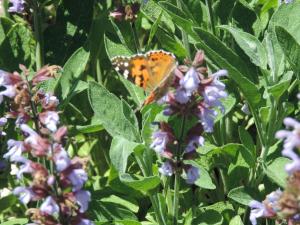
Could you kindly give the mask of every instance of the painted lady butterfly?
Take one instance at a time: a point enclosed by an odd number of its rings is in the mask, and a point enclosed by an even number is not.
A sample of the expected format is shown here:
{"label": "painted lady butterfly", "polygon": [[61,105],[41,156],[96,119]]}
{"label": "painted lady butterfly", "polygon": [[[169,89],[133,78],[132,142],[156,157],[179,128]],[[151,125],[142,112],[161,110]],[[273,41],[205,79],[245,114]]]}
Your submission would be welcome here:
{"label": "painted lady butterfly", "polygon": [[177,65],[176,57],[171,53],[160,50],[156,51],[150,51],[144,54],[140,54],[134,55],[130,57],[119,56],[112,58],[112,64],[115,70],[121,74],[132,82],[138,86],[143,88],[147,92],[151,92],[142,105],[146,105],[155,101],[159,99],[164,96],[172,82],[174,77],[173,72]]}

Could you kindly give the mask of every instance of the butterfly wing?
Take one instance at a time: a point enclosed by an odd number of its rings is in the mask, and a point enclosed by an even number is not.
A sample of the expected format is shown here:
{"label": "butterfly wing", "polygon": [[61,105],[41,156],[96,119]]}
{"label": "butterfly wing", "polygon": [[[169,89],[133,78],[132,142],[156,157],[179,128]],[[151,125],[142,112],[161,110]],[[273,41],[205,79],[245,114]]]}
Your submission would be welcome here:
{"label": "butterfly wing", "polygon": [[150,69],[149,72],[149,78],[148,80],[146,89],[150,91],[152,91],[163,86],[164,86],[169,83],[168,81],[173,77],[173,73],[172,73],[176,66],[176,59],[174,55],[170,53],[161,50],[159,51],[151,51],[146,54],[146,56],[148,59],[148,65]]}
{"label": "butterfly wing", "polygon": [[146,55],[141,54],[135,55],[131,57],[125,57],[119,56],[112,59],[112,65],[114,66],[115,70],[122,74],[125,78],[130,80],[138,86],[142,87],[146,91],[151,93],[145,101],[144,105],[148,104],[158,99],[163,96],[166,92],[168,87],[173,80],[173,73],[172,73],[176,66],[176,59],[174,55],[164,51],[160,50],[158,51],[151,51],[145,54]]}
{"label": "butterfly wing", "polygon": [[145,91],[146,90],[148,78],[149,78],[149,74],[148,59],[143,55],[138,54],[140,55],[135,55],[131,57],[127,57],[119,56],[113,58],[112,60],[112,64],[116,71],[123,75],[124,77],[132,82],[138,86],[142,87]]}

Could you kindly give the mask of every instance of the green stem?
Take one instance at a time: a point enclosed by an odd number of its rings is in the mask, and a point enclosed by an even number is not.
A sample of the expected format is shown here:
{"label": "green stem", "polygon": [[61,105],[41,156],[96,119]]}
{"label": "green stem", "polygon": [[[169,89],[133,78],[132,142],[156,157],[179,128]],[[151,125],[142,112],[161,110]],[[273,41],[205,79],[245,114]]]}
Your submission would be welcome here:
{"label": "green stem", "polygon": [[179,202],[179,197],[180,181],[180,173],[177,171],[176,170],[175,177],[174,192],[173,209],[173,213],[172,211],[173,217],[173,225],[176,225],[178,220],[178,216]]}
{"label": "green stem", "polygon": [[207,8],[207,12],[209,17],[209,21],[211,28],[212,33],[215,35],[216,35],[216,33],[214,21],[213,12],[212,7],[211,0],[205,0],[205,1]]}
{"label": "green stem", "polygon": [[175,178],[174,189],[173,208],[172,212],[173,220],[173,225],[176,225],[178,220],[179,203],[179,199],[180,181],[180,175],[181,171],[178,170],[177,166],[181,159],[181,145],[183,141],[183,133],[184,135],[186,117],[184,116],[183,116],[181,124],[181,130],[180,135],[178,141],[179,139],[178,145],[176,149],[176,155],[175,153],[176,159],[176,165]]}
{"label": "green stem", "polygon": [[38,1],[32,1],[33,3],[33,9],[34,27],[34,33],[36,41],[36,69],[39,70],[44,64],[44,42],[43,38],[41,20],[42,20],[41,13],[39,6],[37,2]]}
{"label": "green stem", "polygon": [[[150,193],[149,196],[151,202],[159,225],[166,225],[165,218],[164,220],[164,215],[162,215],[160,209],[159,211],[158,194],[154,195]],[[135,154],[135,157],[138,164],[141,169],[144,176],[149,176],[148,172],[147,171],[147,167],[141,155],[137,154]],[[147,149],[146,150],[147,152]]]}

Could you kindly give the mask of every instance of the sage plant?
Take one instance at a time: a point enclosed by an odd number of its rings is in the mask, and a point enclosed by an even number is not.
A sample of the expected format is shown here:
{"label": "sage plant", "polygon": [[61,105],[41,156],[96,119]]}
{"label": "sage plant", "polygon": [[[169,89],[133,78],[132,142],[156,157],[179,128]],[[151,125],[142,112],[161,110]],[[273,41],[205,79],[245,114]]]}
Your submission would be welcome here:
{"label": "sage plant", "polygon": [[15,130],[20,138],[18,140],[14,139],[8,139],[7,144],[8,151],[4,154],[4,158],[17,167],[16,175],[17,183],[20,185],[13,188],[13,194],[17,196],[22,204],[27,206],[26,214],[34,224],[54,225],[55,224],[71,224],[75,225],[94,224],[87,217],[85,213],[88,208],[88,204],[90,200],[90,192],[83,189],[84,185],[88,178],[86,171],[87,165],[87,159],[79,158],[78,157],[70,158],[65,148],[68,139],[66,126],[61,126],[60,123],[59,113],[57,109],[59,102],[56,96],[38,89],[38,85],[42,82],[54,77],[60,68],[56,66],[45,66],[35,73],[31,80],[29,77],[29,71],[23,66],[21,66],[22,74],[16,72],[11,73],[0,71],[0,86],[5,89],[0,93],[0,100],[8,105],[8,112],[0,120],[2,129],[1,134],[5,135],[4,131],[6,122],[15,122]]}

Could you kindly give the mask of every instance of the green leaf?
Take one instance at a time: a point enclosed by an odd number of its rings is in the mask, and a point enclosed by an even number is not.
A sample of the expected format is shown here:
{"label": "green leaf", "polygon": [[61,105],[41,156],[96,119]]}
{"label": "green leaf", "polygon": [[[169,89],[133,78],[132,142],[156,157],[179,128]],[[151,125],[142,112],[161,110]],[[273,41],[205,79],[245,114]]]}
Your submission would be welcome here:
{"label": "green leaf", "polygon": [[170,3],[166,1],[163,1],[159,2],[159,4],[171,17],[175,22],[177,24],[179,24],[187,27],[191,27],[193,24],[194,23],[190,20],[185,18],[189,18],[188,17],[182,10]]}
{"label": "green leaf", "polygon": [[250,154],[252,155],[252,159],[255,161],[254,159],[256,158],[256,148],[251,135],[249,133],[244,127],[240,126],[238,132],[239,130],[239,134],[242,145],[243,144],[245,148],[249,150]]}
{"label": "green leaf", "polygon": [[249,57],[252,62],[263,69],[266,69],[267,65],[267,55],[266,51],[264,47],[256,37],[248,33],[242,31],[238,29],[227,25],[224,25],[219,27],[230,32],[233,36],[235,40],[241,48]]}
{"label": "green leaf", "polygon": [[236,103],[236,99],[233,95],[228,95],[226,98],[222,98],[221,101],[223,105],[225,110],[223,114],[220,110],[218,113],[217,117],[216,117],[214,122],[216,123],[217,122],[224,117],[232,110]]}
{"label": "green leaf", "polygon": [[266,31],[264,40],[263,41],[264,44],[267,51],[268,57],[268,64],[271,70],[271,76],[274,81],[274,78],[272,77],[279,77],[283,71],[284,67],[284,55],[276,36],[275,31],[271,30],[270,31]]}
{"label": "green leaf", "polygon": [[110,202],[121,205],[127,208],[132,211],[132,212],[137,213],[139,209],[139,207],[136,202],[134,203],[123,198],[121,198],[115,195],[111,195],[111,196],[105,198],[101,198],[101,201],[104,202]]}
{"label": "green leaf", "polygon": [[161,29],[160,28],[156,34],[156,36],[164,49],[171,52],[175,55],[180,58],[185,58],[187,54],[187,52],[185,48],[179,39],[175,36],[171,36],[169,35]]}
{"label": "green leaf", "polygon": [[244,225],[244,224],[240,216],[238,215],[237,215],[231,219],[229,225]]}
{"label": "green leaf", "polygon": [[145,95],[144,90],[140,87],[134,84],[126,79],[122,76],[120,76],[120,78],[122,82],[128,91],[133,100],[139,108],[142,105],[145,99]]}
{"label": "green leaf", "polygon": [[80,79],[80,78],[84,71],[86,67],[89,57],[89,52],[83,48],[79,48],[68,60],[65,65],[64,65],[62,74],[56,86],[56,91],[59,91],[64,102],[63,101],[64,104],[68,103],[73,95],[74,90],[75,91]]}
{"label": "green leaf", "polygon": [[15,22],[10,19],[6,17],[0,17],[0,46],[4,40],[5,39],[7,34],[14,24],[14,23]]}
{"label": "green leaf", "polygon": [[91,125],[86,125],[82,126],[78,125],[76,126],[76,130],[77,130],[82,133],[87,133],[85,134],[91,133],[98,132],[104,129],[104,127],[100,124],[89,124]]}
{"label": "green leaf", "polygon": [[244,63],[240,63],[241,60],[218,39],[211,34],[199,28],[195,28],[199,37],[203,40],[195,45],[199,49],[204,49],[205,53],[209,58],[215,60],[213,61],[221,67],[219,68],[227,69],[229,77],[235,81],[237,85],[241,90],[241,91],[245,97],[251,108],[255,108],[259,105],[261,98],[258,88],[245,76],[248,73],[244,73],[241,69]]}
{"label": "green leaf", "polygon": [[231,199],[243,205],[248,206],[249,204],[253,199],[250,195],[246,190],[245,187],[237,187],[239,188],[235,188],[229,191],[228,196]]}
{"label": "green leaf", "polygon": [[122,44],[117,43],[113,41],[110,39],[105,35],[104,37],[104,41],[107,54],[110,57],[108,58],[112,58],[116,56],[130,56],[134,53],[132,51]]}
{"label": "green leaf", "polygon": [[193,224],[202,225],[221,225],[223,221],[223,219],[222,215],[218,212],[214,210],[210,209],[209,209],[205,211],[200,213],[199,214],[193,221]]}
{"label": "green leaf", "polygon": [[10,208],[18,202],[17,198],[15,198],[17,197],[13,195],[9,195],[0,199],[0,212],[3,213],[3,211]]}
{"label": "green leaf", "polygon": [[135,148],[140,145],[140,144],[133,142],[121,137],[117,136],[113,138],[110,149],[110,158],[112,163],[117,170],[121,173],[125,173],[126,171],[127,165],[127,161],[130,154],[133,153]]}
{"label": "green leaf", "polygon": [[30,68],[34,62],[34,54],[35,44],[33,36],[30,30],[25,24],[18,23],[14,24],[7,34],[5,39],[2,42],[0,46],[0,64],[1,68],[10,71],[16,70],[19,66],[20,63]]}
{"label": "green leaf", "polygon": [[154,37],[157,32],[159,25],[160,24],[163,13],[163,10],[161,10],[161,13],[160,13],[158,18],[155,21],[151,27],[150,33],[148,39],[147,43],[146,50],[149,50],[150,49],[151,43]]}
{"label": "green leaf", "polygon": [[94,82],[89,82],[89,97],[90,103],[92,108],[95,113],[95,117],[99,120],[105,129],[109,132],[111,136],[121,136],[129,140],[134,141],[139,141],[140,139],[139,130],[137,125],[136,118],[133,112],[129,106],[119,99],[114,95],[107,90],[101,85]]}
{"label": "green leaf", "polygon": [[207,170],[203,169],[205,168],[203,167],[196,162],[191,160],[185,160],[184,163],[187,164],[191,165],[198,168],[199,170],[199,175],[200,173],[199,179],[196,180],[195,185],[196,185],[202,188],[207,189],[216,189],[216,187],[211,178]]}
{"label": "green leaf", "polygon": [[288,61],[292,67],[295,71],[300,71],[300,47],[299,42],[297,42],[295,38],[283,27],[279,26],[276,26],[275,29],[278,41]]}
{"label": "green leaf", "polygon": [[114,224],[117,225],[143,225],[139,222],[134,220],[116,220]]}
{"label": "green leaf", "polygon": [[282,4],[278,10],[274,13],[270,21],[268,30],[271,30],[275,28],[275,26],[280,26],[284,28],[287,32],[291,34],[298,43],[300,43],[300,19],[299,15],[300,7],[300,1],[296,1],[291,4]]}
{"label": "green leaf", "polygon": [[285,170],[286,163],[287,164],[291,162],[291,160],[284,157],[278,157],[273,161],[269,162],[265,172],[268,177],[269,178],[274,182],[279,185],[279,186],[284,188],[286,185],[287,174]]}
{"label": "green leaf", "polygon": [[118,21],[116,24],[112,19],[111,21],[112,27],[113,27],[123,46],[125,46],[133,52],[136,52],[137,50],[135,44],[135,42],[133,36],[133,32],[131,24],[126,21]]}
{"label": "green leaf", "polygon": [[[155,1],[151,0],[149,0],[147,3],[142,6],[141,11],[147,18],[153,22],[155,22],[159,17],[161,13],[162,9]],[[159,24],[160,27],[170,33],[174,33],[175,29],[175,27],[170,16],[166,13],[164,11],[161,17],[161,21]]]}
{"label": "green leaf", "polygon": [[135,189],[136,190],[143,192],[146,192],[155,188],[160,184],[160,178],[157,176],[141,177],[137,179],[134,179],[130,174],[124,173],[119,176],[121,181],[122,182],[127,185]]}
{"label": "green leaf", "polygon": [[20,218],[16,219],[10,219],[9,221],[1,223],[1,225],[14,225],[18,224],[19,225],[27,224],[28,223],[28,219],[26,218]]}
{"label": "green leaf", "polygon": [[290,86],[291,81],[294,74],[292,71],[290,71],[286,73],[280,81],[280,82],[270,87],[268,87],[268,91],[278,102],[280,98]]}

